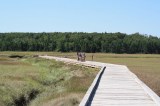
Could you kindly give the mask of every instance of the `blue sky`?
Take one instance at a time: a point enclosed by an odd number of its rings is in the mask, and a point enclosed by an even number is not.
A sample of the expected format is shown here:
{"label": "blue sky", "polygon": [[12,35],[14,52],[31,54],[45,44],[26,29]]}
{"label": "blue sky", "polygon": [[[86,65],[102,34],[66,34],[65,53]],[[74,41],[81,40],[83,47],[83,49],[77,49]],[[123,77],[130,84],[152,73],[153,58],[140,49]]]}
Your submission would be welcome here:
{"label": "blue sky", "polygon": [[160,0],[0,0],[0,32],[58,32],[121,32],[130,34],[131,33],[139,32],[143,34],[151,34],[160,37]]}

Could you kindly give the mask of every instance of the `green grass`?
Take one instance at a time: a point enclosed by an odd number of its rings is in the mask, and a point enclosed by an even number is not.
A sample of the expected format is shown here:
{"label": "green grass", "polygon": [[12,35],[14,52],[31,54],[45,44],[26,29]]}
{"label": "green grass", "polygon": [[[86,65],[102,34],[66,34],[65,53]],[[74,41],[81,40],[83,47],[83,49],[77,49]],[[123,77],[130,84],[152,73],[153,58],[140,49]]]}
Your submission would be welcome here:
{"label": "green grass", "polygon": [[[9,106],[13,105],[18,106],[23,104],[21,103],[31,106],[35,106],[40,105],[38,106],[59,105],[66,105],[71,106],[78,105],[83,96],[92,82],[94,78],[98,71],[98,70],[90,68],[87,68],[79,66],[67,65],[61,62],[57,62],[53,60],[48,60],[40,58],[34,57],[31,56],[35,54],[34,53],[12,52],[1,52],[0,55],[0,106]],[[10,55],[24,55],[24,57],[22,58],[9,58]]]}
{"label": "green grass", "polygon": [[[31,86],[40,92],[35,99],[31,101],[30,105],[35,106],[40,104],[44,106],[52,105],[56,105],[56,106],[60,105],[62,106],[67,104],[70,106],[71,104],[73,105],[80,101],[88,87],[91,83],[95,76],[97,72],[93,69],[89,69],[81,67],[69,65],[67,66],[62,63],[57,62],[50,60],[45,60],[37,58],[28,58],[28,56],[37,55],[49,55],[63,57],[67,57],[71,58],[76,59],[76,53],[69,53],[47,52],[0,52],[0,90],[2,90],[5,92],[0,91],[0,96],[4,98],[0,100],[0,103],[5,103],[5,101],[12,101],[12,97],[16,98],[28,91],[28,92],[33,90],[26,88]],[[160,96],[160,55],[156,54],[114,54],[98,53],[94,53],[94,61],[124,65],[128,66],[129,69],[133,72],[144,82]],[[20,55],[25,57],[21,59],[8,58],[7,57],[11,55]],[[87,60],[91,60],[92,53],[86,53]],[[1,95],[5,95],[4,97]]]}
{"label": "green grass", "polygon": [[[99,53],[94,53],[94,58],[93,60],[96,61],[108,63],[110,63],[124,65],[128,66],[129,69],[134,73],[144,82],[153,90],[160,96],[160,55],[158,54],[117,54]],[[76,53],[70,52],[72,53],[68,53],[50,52],[38,52],[35,54],[43,55],[47,54],[48,55],[63,57],[67,57],[75,59],[77,58],[76,55]],[[92,54],[93,53],[86,53],[86,60],[92,60]],[[18,52],[18,54],[31,54],[33,54],[32,55],[36,53],[34,52]],[[14,51],[13,53],[15,53]]]}

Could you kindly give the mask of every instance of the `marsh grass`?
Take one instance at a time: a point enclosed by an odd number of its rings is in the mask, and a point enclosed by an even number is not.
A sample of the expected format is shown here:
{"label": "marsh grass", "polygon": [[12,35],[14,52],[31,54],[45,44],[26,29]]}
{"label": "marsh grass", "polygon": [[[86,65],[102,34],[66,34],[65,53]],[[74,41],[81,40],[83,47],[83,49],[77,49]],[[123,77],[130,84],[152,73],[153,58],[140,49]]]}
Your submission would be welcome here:
{"label": "marsh grass", "polygon": [[[66,105],[71,106],[78,105],[80,101],[90,85],[98,71],[98,70],[90,68],[80,67],[82,66],[67,65],[61,62],[57,62],[53,60],[48,60],[36,57],[31,56],[38,53],[31,53],[25,52],[27,53],[19,52],[1,52],[0,55],[0,106],[27,106],[27,105],[31,106],[35,106],[40,105],[38,106],[49,105]],[[22,59],[21,57],[20,59],[18,55],[23,55]],[[9,58],[11,54],[14,58]],[[15,57],[12,55],[16,55],[16,57]]]}
{"label": "marsh grass", "polygon": [[[160,55],[158,54],[119,54],[101,53],[86,53],[86,60],[92,61],[92,54],[93,56],[93,60],[96,61],[107,63],[117,64],[124,65],[125,65],[134,73],[144,82],[153,90],[160,96]],[[76,59],[76,53],[70,52],[72,53],[66,53],[48,52],[40,52],[39,54],[43,55],[44,54],[50,55],[54,56],[65,57]],[[28,52],[32,54],[34,52]]]}
{"label": "marsh grass", "polygon": [[[48,55],[62,57],[66,57],[76,59],[76,53],[70,53],[48,52],[0,52],[0,105],[3,106],[10,105],[14,100],[24,96],[27,99],[29,94],[33,89],[38,91],[38,93],[34,99],[27,105],[34,106],[38,106],[36,105],[45,106],[53,105],[60,106],[71,106],[78,105],[78,102],[80,102],[86,91],[95,77],[98,71],[94,69],[81,67],[79,66],[68,65],[60,62],[56,62],[52,60],[47,60],[34,57],[32,55]],[[91,54],[93,53],[86,53],[86,60],[92,60],[92,55],[94,56],[93,60],[101,62],[125,65],[133,72],[144,82],[151,88],[160,96],[160,55],[156,54],[115,54],[97,53]],[[16,55],[25,56],[22,58],[7,58],[11,55]]]}

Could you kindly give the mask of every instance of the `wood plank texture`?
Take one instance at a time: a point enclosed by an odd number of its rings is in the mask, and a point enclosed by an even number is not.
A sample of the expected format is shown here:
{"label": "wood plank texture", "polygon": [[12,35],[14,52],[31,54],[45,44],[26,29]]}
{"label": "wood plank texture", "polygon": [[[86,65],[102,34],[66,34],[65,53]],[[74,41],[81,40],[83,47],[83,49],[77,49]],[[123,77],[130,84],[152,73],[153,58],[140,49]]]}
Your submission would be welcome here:
{"label": "wood plank texture", "polygon": [[101,72],[103,71],[103,67],[105,67],[105,69],[99,83],[92,101],[90,101],[90,105],[93,106],[160,106],[160,98],[147,86],[140,80],[138,79],[136,75],[131,72],[126,66],[121,65],[117,65],[104,63],[88,61],[84,62],[80,62],[76,60],[66,58],[62,58],[47,56],[40,56],[40,57],[48,59],[54,59],[58,61],[62,61],[68,63],[77,65],[82,65],[92,67],[101,68],[100,72],[99,72],[88,90],[85,95],[80,104],[80,106],[85,106],[88,99],[91,94],[94,87],[99,77]]}

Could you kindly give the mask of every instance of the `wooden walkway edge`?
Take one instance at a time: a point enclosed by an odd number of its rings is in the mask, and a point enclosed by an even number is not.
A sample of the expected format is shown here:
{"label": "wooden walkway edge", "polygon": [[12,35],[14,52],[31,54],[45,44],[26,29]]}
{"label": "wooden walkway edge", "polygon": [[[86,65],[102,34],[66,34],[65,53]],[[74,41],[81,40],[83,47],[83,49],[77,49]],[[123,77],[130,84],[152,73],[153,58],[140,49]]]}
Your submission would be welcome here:
{"label": "wooden walkway edge", "polygon": [[93,87],[89,96],[87,99],[86,104],[85,102],[85,106],[90,106],[92,103],[94,97],[96,93],[96,89],[97,90],[101,79],[106,67],[104,67],[106,66],[102,67],[102,69],[101,69],[99,74],[95,81],[95,86],[94,84],[92,85]]}
{"label": "wooden walkway edge", "polygon": [[40,56],[38,57],[49,59],[54,59],[58,61],[62,61],[66,63],[72,64],[76,64],[83,65],[91,67],[97,67],[101,68],[101,69],[97,75],[93,82],[86,93],[80,104],[80,106],[160,106],[160,97],[156,94],[133,73],[129,70],[126,66],[122,65],[109,64],[105,63],[88,61],[84,62],[80,62],[76,60],[72,59],[55,57],[49,56]]}

